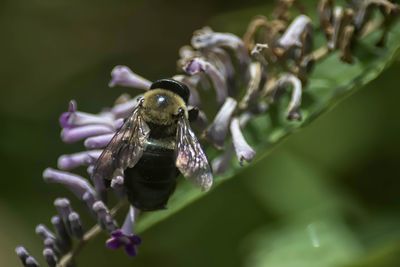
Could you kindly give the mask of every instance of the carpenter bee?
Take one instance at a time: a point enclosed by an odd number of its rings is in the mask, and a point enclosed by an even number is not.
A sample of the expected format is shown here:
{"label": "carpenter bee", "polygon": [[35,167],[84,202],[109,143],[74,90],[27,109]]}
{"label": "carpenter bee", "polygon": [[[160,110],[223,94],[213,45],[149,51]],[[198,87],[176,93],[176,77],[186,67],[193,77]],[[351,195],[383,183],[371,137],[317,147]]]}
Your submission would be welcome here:
{"label": "carpenter bee", "polygon": [[183,83],[170,79],[162,79],[153,83],[150,88],[144,95],[137,106],[108,144],[97,161],[92,175],[109,185],[111,180],[115,177],[120,176],[124,177],[124,184],[130,204],[139,209],[146,211],[164,209],[169,198],[175,189],[178,175],[181,174],[206,191],[211,187],[213,180],[212,172],[206,156],[197,138],[188,123],[197,117],[196,109],[188,109],[187,104],[189,96],[189,89]]}

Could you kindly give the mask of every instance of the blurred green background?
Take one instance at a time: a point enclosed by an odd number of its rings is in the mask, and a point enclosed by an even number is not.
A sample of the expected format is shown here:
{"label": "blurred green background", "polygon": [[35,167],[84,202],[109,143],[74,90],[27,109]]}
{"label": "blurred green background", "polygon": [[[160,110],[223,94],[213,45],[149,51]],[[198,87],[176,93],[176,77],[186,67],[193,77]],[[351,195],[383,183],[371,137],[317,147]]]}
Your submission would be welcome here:
{"label": "blurred green background", "polygon": [[[144,233],[139,256],[133,259],[126,257],[122,251],[113,252],[104,248],[104,235],[91,243],[78,258],[79,266],[264,266],[272,267],[400,266],[400,219],[399,176],[400,122],[398,109],[400,60],[367,87],[347,99],[307,128],[292,136],[266,158],[244,171],[240,176],[225,183],[179,213]],[[0,266],[20,266],[14,251],[15,246],[23,244],[41,261],[42,241],[33,233],[37,223],[48,223],[55,211],[51,203],[58,196],[72,197],[70,193],[58,186],[45,184],[41,178],[42,169],[56,165],[56,159],[61,154],[78,151],[80,145],[65,145],[59,139],[58,115],[66,110],[69,99],[76,99],[80,108],[95,113],[102,107],[111,105],[116,97],[125,91],[134,95],[138,91],[107,87],[110,71],[116,64],[124,64],[151,80],[172,75],[176,72],[176,61],[179,47],[189,42],[192,31],[208,24],[219,30],[236,27],[239,34],[246,25],[236,25],[234,20],[224,20],[224,14],[253,17],[259,5],[269,5],[271,1],[195,1],[153,1],[1,0],[0,5],[1,58],[0,121],[0,159],[2,171],[0,185]],[[73,202],[79,211],[79,203]]]}

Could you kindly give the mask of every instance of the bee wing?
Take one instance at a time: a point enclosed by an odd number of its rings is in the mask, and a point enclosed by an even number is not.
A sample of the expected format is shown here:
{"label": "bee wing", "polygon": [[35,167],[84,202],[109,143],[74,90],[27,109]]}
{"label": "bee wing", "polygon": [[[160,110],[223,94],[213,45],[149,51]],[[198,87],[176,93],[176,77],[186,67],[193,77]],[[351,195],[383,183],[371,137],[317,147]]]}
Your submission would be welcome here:
{"label": "bee wing", "polygon": [[145,143],[149,135],[150,131],[148,126],[141,116],[139,111],[141,106],[140,103],[133,111],[131,116],[126,120],[118,132],[116,133],[102,153],[96,163],[92,176],[95,178],[101,178],[110,180],[115,176],[115,172],[118,171],[122,175],[124,170],[129,167],[134,167],[141,157],[143,153]]}
{"label": "bee wing", "polygon": [[185,116],[181,116],[178,122],[177,132],[176,149],[177,153],[176,162],[176,166],[185,177],[206,191],[210,188],[213,182],[213,177],[211,169],[206,156],[200,145],[199,141],[190,127],[189,122]]}

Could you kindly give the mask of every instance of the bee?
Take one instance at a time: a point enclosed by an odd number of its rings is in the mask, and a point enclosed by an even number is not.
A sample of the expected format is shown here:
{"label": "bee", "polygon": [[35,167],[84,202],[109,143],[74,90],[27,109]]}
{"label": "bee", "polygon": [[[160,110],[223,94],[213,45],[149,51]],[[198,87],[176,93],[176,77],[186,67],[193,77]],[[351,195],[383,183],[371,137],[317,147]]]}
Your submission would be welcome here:
{"label": "bee", "polygon": [[132,113],[125,121],[121,128],[117,131],[96,162],[92,176],[105,182],[109,186],[112,179],[118,176],[124,177],[124,186],[126,190],[129,202],[136,208],[145,211],[164,209],[177,184],[177,177],[181,174],[204,190],[208,190],[213,182],[213,175],[206,156],[195,134],[190,126],[190,122],[196,119],[199,110],[192,108],[188,108],[189,90],[186,85],[172,79],[162,79],[153,83]]}

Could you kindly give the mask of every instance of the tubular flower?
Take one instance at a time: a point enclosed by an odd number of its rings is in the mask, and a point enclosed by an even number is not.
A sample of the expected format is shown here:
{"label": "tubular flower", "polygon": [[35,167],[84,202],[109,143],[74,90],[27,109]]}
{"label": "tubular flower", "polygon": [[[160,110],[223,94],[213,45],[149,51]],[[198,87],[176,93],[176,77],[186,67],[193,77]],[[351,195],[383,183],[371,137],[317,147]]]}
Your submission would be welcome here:
{"label": "tubular flower", "polygon": [[[327,44],[323,53],[313,53],[313,25],[311,19],[303,13],[290,21],[290,8],[293,1],[281,1],[274,16],[270,20],[262,16],[256,17],[249,27],[243,39],[231,33],[215,32],[208,27],[195,31],[190,44],[181,48],[178,63],[180,71],[172,78],[186,85],[190,93],[187,100],[189,121],[179,122],[183,124],[190,123],[201,137],[206,152],[214,146],[221,150],[211,160],[214,174],[222,174],[228,169],[235,154],[240,165],[250,161],[256,156],[256,152],[248,141],[246,127],[256,117],[264,114],[281,99],[286,97],[289,104],[285,114],[288,121],[301,120],[301,101],[303,91],[307,90],[307,79],[313,68],[314,62],[333,50],[339,50],[341,60],[350,64],[352,57],[352,50],[357,38],[366,27],[371,18],[370,13],[374,9],[378,9],[386,15],[384,19],[387,25],[399,11],[398,5],[385,0],[353,1],[346,8],[334,6],[334,1],[321,0],[318,10],[320,17],[321,28],[325,34]],[[142,104],[142,94],[132,98],[123,95],[109,108],[100,108],[101,112],[94,114],[79,110],[75,100],[70,101],[66,112],[62,113],[59,119],[61,130],[61,140],[67,143],[83,142],[83,151],[62,155],[58,159],[58,169],[48,168],[42,173],[45,182],[63,185],[81,201],[96,223],[89,231],[81,220],[81,216],[73,208],[70,201],[65,198],[58,198],[53,202],[57,213],[51,219],[52,228],[40,223],[36,228],[36,232],[42,240],[44,245],[43,256],[49,266],[72,266],[76,251],[75,242],[80,247],[101,230],[110,235],[105,245],[111,249],[123,248],[129,256],[135,256],[142,239],[133,230],[140,210],[131,206],[121,227],[114,217],[115,213],[123,206],[129,193],[125,188],[126,183],[123,168],[116,169],[107,181],[92,174],[96,172],[96,162],[124,124],[125,120],[135,113]],[[152,82],[135,73],[127,66],[116,66],[111,72],[110,87],[123,86],[146,90],[151,88]],[[39,266],[38,262],[29,253],[25,248],[20,246],[15,251],[24,266]],[[109,190],[117,196],[118,201],[113,209],[108,201]],[[87,174],[76,174],[72,171],[79,167],[86,167]],[[211,88],[215,91],[215,100],[204,93]],[[281,94],[291,88],[291,95]],[[195,139],[194,133],[190,132],[190,138]],[[128,152],[137,153],[134,147]],[[142,135],[149,133],[143,128]],[[207,189],[213,180],[208,180]]]}

